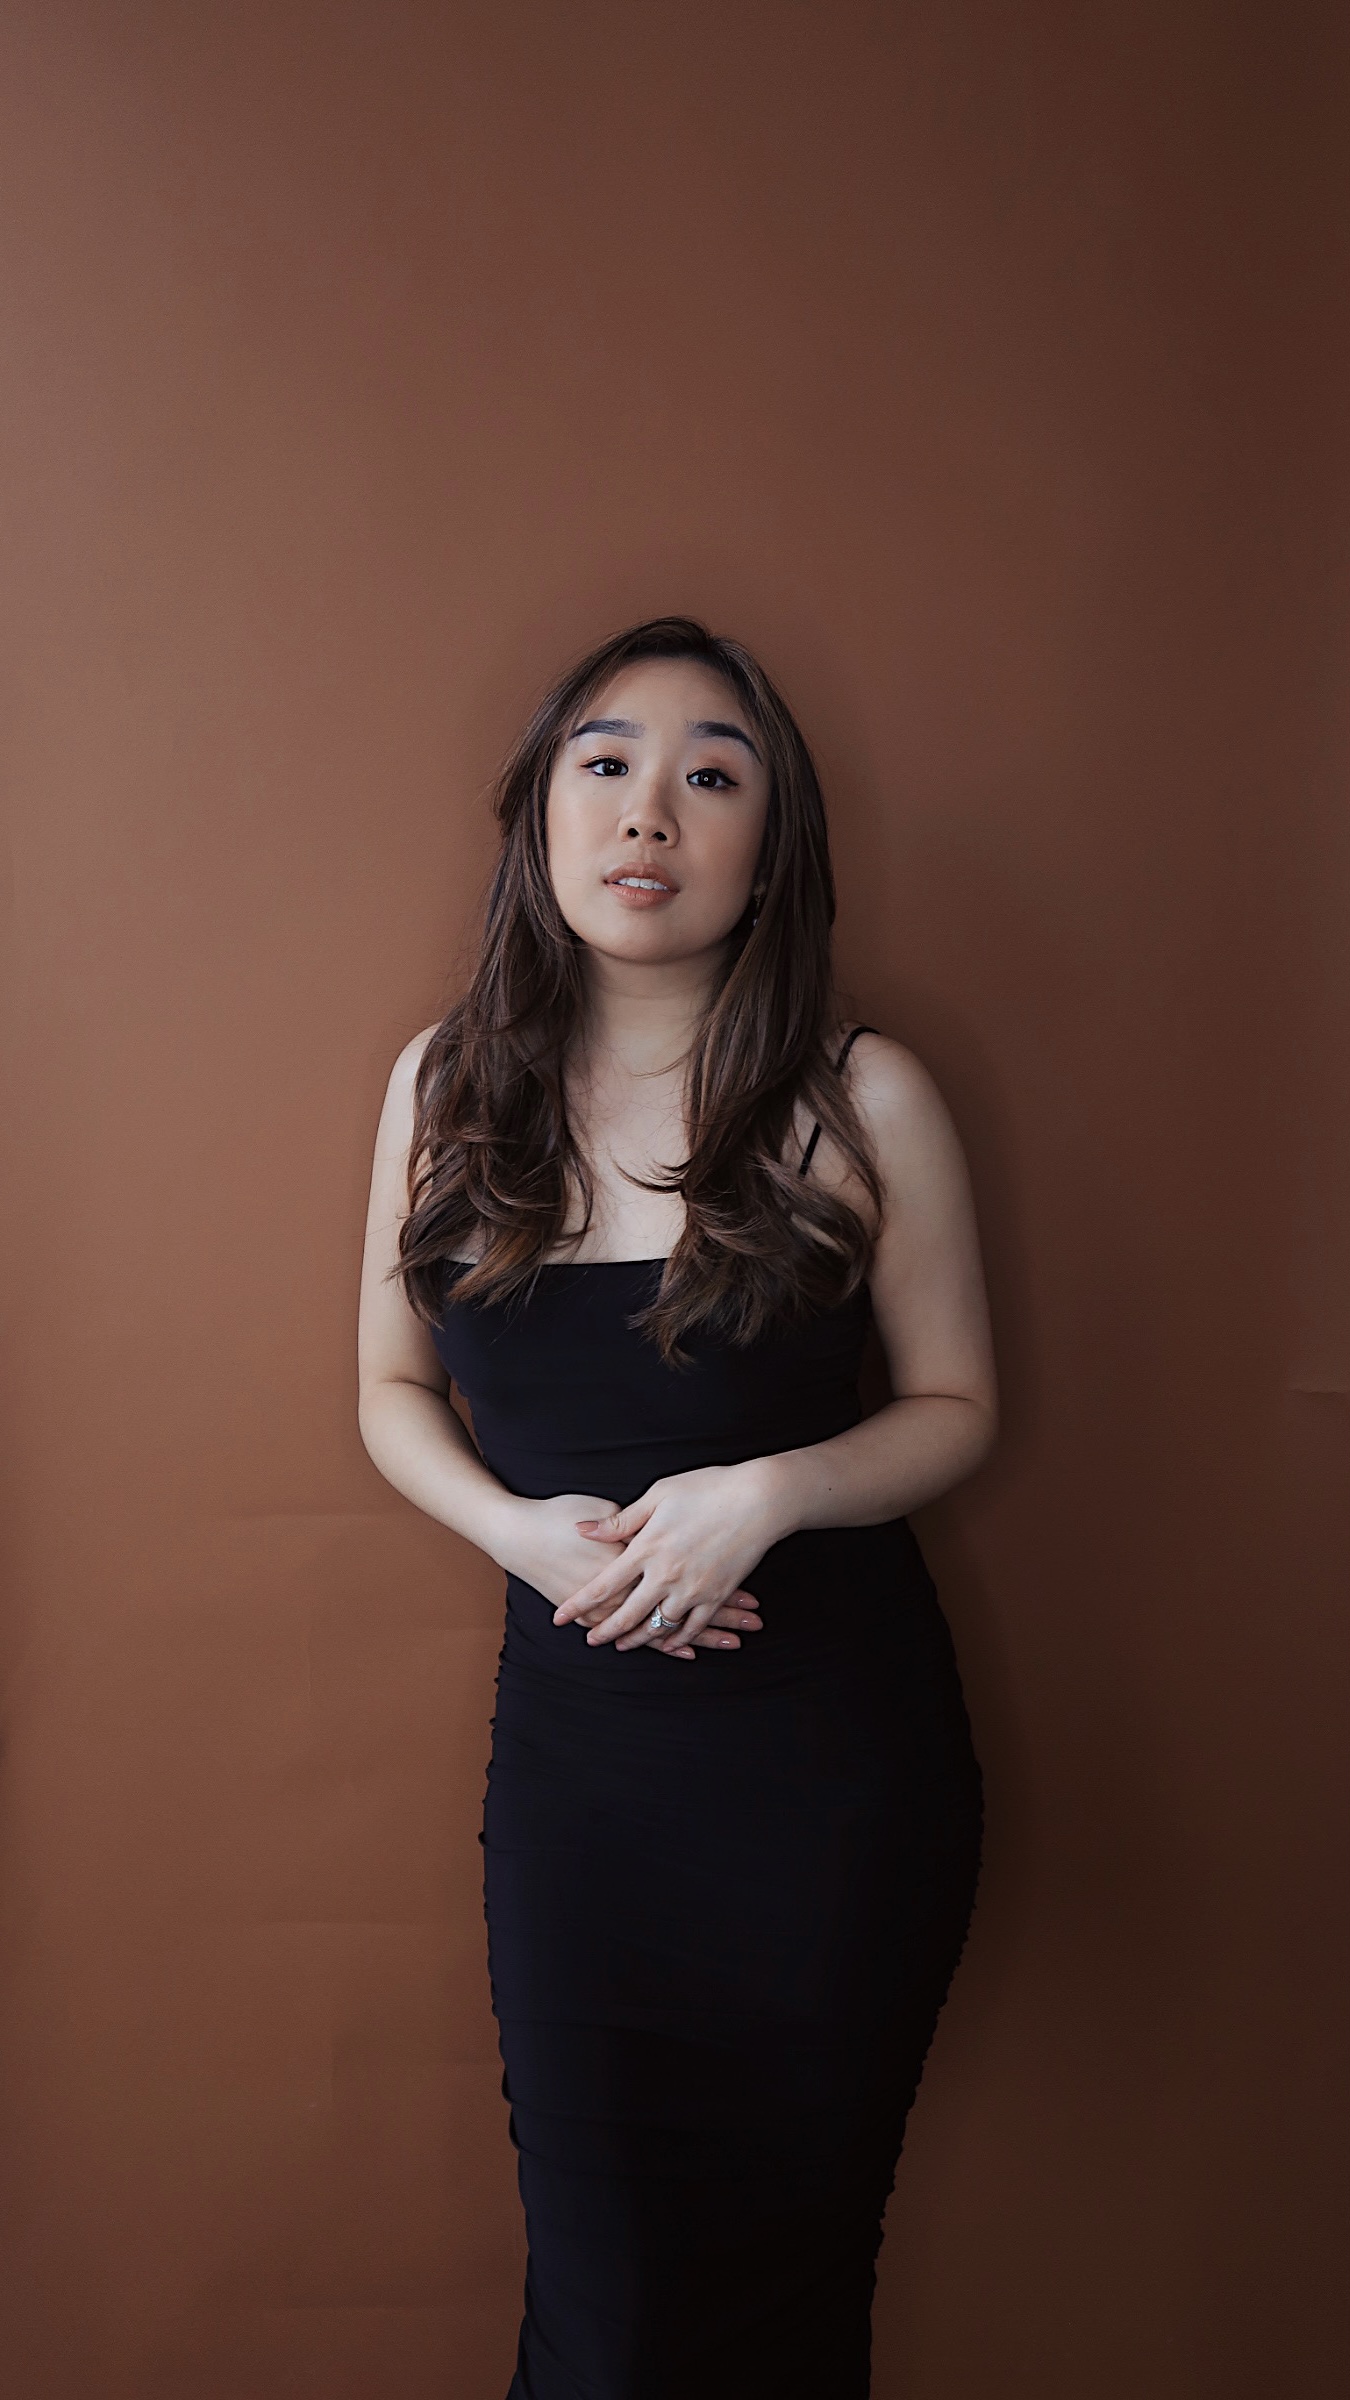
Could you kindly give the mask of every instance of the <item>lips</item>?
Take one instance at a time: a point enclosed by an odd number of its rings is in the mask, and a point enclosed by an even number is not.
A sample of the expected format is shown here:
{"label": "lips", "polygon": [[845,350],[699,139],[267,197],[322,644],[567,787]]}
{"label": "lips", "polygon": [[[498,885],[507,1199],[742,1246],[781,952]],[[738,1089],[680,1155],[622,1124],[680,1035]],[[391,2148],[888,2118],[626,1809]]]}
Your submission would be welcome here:
{"label": "lips", "polygon": [[630,907],[656,907],[661,900],[672,900],[680,888],[661,866],[629,866],[626,861],[624,866],[618,866],[604,879],[617,898]]}

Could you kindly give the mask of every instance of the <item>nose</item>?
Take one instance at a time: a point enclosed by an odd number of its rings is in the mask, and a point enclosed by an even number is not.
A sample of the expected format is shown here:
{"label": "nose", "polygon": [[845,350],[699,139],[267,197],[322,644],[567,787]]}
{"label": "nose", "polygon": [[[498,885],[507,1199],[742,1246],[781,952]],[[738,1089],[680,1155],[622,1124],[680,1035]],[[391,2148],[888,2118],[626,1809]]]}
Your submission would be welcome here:
{"label": "nose", "polygon": [[646,840],[665,844],[678,841],[678,822],[667,791],[665,777],[658,772],[638,781],[635,789],[633,779],[627,779],[620,828],[623,838],[630,840]]}

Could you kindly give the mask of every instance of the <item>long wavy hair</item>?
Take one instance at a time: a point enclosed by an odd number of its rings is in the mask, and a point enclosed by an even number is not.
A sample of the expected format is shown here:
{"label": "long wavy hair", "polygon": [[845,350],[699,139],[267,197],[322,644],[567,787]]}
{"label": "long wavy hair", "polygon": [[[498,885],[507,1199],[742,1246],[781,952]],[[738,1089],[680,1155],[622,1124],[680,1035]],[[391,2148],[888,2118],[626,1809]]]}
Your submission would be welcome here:
{"label": "long wavy hair", "polygon": [[[394,1268],[418,1317],[435,1324],[446,1306],[444,1262],[473,1248],[476,1261],[454,1286],[453,1304],[504,1301],[527,1287],[550,1251],[580,1241],[594,1209],[593,1174],[569,1112],[566,1061],[585,1023],[584,945],[563,918],[549,877],[546,812],[551,773],[561,745],[595,696],[618,672],[646,659],[692,659],[721,675],[748,715],[770,770],[770,798],[756,881],[762,894],[734,929],[687,1058],[684,1099],[688,1156],[641,1186],[681,1195],[686,1223],[653,1302],[633,1318],[672,1365],[684,1361],[681,1338],[698,1324],[748,1344],[778,1318],[844,1302],[864,1281],[881,1215],[882,1191],[870,1146],[827,1044],[835,1027],[830,951],[835,896],[822,793],[808,745],[784,701],[751,653],[689,618],[667,615],[616,633],[564,674],[542,700],[499,775],[493,802],[503,839],[487,897],[481,949],[468,987],[427,1041],[415,1078],[408,1203]],[[801,1172],[792,1123],[801,1101],[834,1139],[861,1185],[867,1216]],[[563,1235],[571,1199],[580,1199],[581,1227]]]}

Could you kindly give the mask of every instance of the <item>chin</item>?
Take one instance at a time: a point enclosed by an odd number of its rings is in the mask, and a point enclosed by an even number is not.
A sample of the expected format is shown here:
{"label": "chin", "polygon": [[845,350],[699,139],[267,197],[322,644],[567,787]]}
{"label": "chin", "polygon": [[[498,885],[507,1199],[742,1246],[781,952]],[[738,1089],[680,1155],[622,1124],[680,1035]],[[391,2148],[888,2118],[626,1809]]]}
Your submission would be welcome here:
{"label": "chin", "polygon": [[727,941],[735,925],[704,927],[685,921],[677,928],[666,911],[636,912],[617,921],[607,911],[603,924],[594,922],[588,910],[578,909],[574,914],[564,907],[563,915],[577,939],[595,954],[625,963],[667,964],[712,953]]}
{"label": "chin", "polygon": [[581,937],[589,948],[598,954],[626,962],[666,963],[690,954],[698,945],[690,945],[687,939],[672,938],[669,929],[636,924],[617,933],[610,927],[601,932],[584,933]]}

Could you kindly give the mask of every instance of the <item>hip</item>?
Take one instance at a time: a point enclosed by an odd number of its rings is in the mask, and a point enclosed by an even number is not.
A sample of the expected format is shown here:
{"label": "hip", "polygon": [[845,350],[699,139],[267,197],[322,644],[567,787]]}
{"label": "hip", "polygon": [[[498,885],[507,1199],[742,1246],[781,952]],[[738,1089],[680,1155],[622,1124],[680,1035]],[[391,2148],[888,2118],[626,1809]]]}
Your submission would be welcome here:
{"label": "hip", "polygon": [[855,1623],[845,1639],[813,1651],[784,1638],[778,1660],[744,1654],[768,1640],[767,1626],[738,1653],[701,1652],[691,1664],[638,1650],[617,1655],[613,1680],[591,1651],[585,1672],[541,1671],[508,1629],[499,1668],[483,1831],[490,1848],[518,1857],[533,1849],[588,1860],[588,1873],[613,1851],[640,1877],[665,1856],[715,1879],[727,1843],[744,1850],[744,1890],[767,1860],[789,1860],[798,1878],[817,1857],[823,1886],[899,1873],[903,1858],[963,1856],[978,1843],[984,1788],[950,1631],[932,1585],[895,1596],[873,1625]]}

